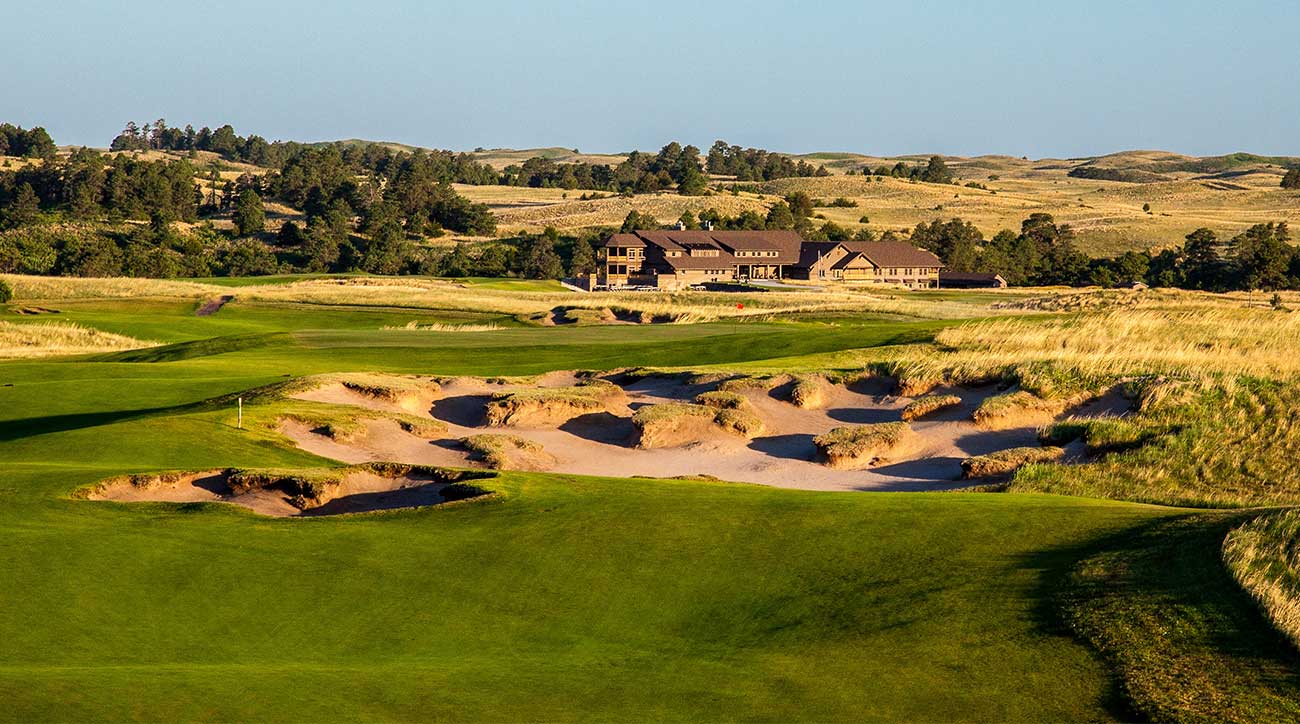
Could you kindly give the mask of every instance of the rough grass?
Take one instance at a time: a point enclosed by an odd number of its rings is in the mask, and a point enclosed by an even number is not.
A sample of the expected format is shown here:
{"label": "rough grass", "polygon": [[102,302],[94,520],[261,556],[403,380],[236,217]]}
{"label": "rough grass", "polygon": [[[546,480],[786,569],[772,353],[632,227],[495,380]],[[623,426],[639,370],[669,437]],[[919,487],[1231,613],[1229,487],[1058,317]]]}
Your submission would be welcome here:
{"label": "rough grass", "polygon": [[736,392],[719,390],[700,393],[694,398],[697,404],[720,409],[751,409],[752,407],[747,399],[742,395]]}
{"label": "rough grass", "polygon": [[1295,646],[1300,647],[1300,510],[1292,509],[1259,516],[1234,529],[1224,540],[1223,551],[1224,561],[1238,582],[1258,603],[1277,629],[1287,636]]}
{"label": "rough grass", "polygon": [[888,422],[867,425],[838,427],[813,439],[820,458],[829,466],[838,468],[869,466],[888,454],[907,439],[911,433],[910,426],[904,422]]}
{"label": "rough grass", "polygon": [[1296,461],[1300,459],[1300,422],[1294,412],[1300,408],[1300,384],[1247,378],[1208,378],[1175,384],[1166,380],[1150,379],[1138,410],[1119,421],[1066,421],[1045,431],[1047,438],[1062,442],[1081,434],[1091,447],[1106,454],[1085,464],[1064,467],[1034,466],[1020,471],[1013,480],[1010,489],[1114,498],[1182,506],[1221,507],[1300,504],[1300,477],[1296,472]]}
{"label": "rough grass", "polygon": [[790,397],[791,403],[798,407],[808,409],[815,409],[824,406],[826,402],[827,392],[830,383],[821,375],[797,375],[790,389]]}
{"label": "rough grass", "polygon": [[31,358],[121,351],[156,346],[156,343],[68,323],[15,323],[0,321],[0,358]]}
{"label": "rough grass", "polygon": [[512,435],[484,433],[465,437],[459,440],[460,445],[490,467],[497,469],[507,467],[515,454],[522,453],[538,454],[544,451],[542,444]]}
{"label": "rough grass", "polygon": [[1225,534],[1242,520],[1242,515],[1205,514],[1164,521],[1075,550],[1081,559],[1070,575],[1052,582],[1049,591],[1066,625],[1100,652],[1116,675],[1119,690],[1129,711],[1117,715],[1120,720],[1171,722],[1275,722],[1300,720],[1299,654],[1266,620],[1249,596],[1236,585],[1220,557]]}
{"label": "rough grass", "polygon": [[269,411],[265,412],[253,409],[248,410],[250,417],[264,417],[269,420],[291,420],[307,426],[315,432],[342,444],[354,444],[365,439],[368,434],[368,423],[383,420],[395,422],[404,432],[426,439],[436,439],[447,432],[447,426],[439,420],[405,413],[381,411],[344,405],[308,405],[294,404],[286,410],[279,411],[282,406],[272,404]]}
{"label": "rough grass", "polygon": [[349,375],[341,377],[340,382],[345,388],[362,395],[398,404],[408,400],[411,396],[436,395],[441,389],[439,384],[434,381],[388,375]]}
{"label": "rough grass", "polygon": [[1062,400],[1045,400],[1025,390],[1018,390],[986,398],[972,414],[973,421],[982,427],[993,428],[1018,427],[1030,422],[1058,414],[1066,407]]}
{"label": "rough grass", "polygon": [[1008,475],[1029,464],[1053,462],[1060,460],[1064,455],[1064,450],[1058,447],[1017,447],[968,458],[961,463],[963,478],[981,478]]}
{"label": "rough grass", "polygon": [[747,405],[738,408],[671,402],[644,406],[637,409],[631,418],[636,431],[636,446],[643,448],[667,447],[693,441],[694,435],[706,433],[709,427],[746,437],[752,437],[761,433],[764,428],[763,422]]}
{"label": "rough grass", "polygon": [[577,386],[552,388],[536,388],[496,393],[485,406],[485,416],[488,424],[494,426],[512,426],[559,423],[580,415],[604,410],[609,402],[623,395],[622,389],[602,379],[583,380]]}
{"label": "rough grass", "polygon": [[904,408],[901,414],[903,421],[913,421],[942,410],[961,405],[961,399],[958,395],[945,394],[943,395],[928,395],[915,399]]}

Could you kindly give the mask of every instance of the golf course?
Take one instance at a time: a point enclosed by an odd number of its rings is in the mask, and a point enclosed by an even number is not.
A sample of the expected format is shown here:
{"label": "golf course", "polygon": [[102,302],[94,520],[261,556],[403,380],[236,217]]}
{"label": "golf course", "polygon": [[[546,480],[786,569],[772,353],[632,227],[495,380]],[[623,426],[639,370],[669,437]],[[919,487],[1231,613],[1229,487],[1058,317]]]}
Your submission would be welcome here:
{"label": "golf course", "polygon": [[[751,294],[739,307],[725,295],[687,293],[615,300],[697,315],[693,324],[540,324],[531,309],[614,302],[534,282],[410,280],[402,288],[362,277],[171,282],[9,278],[15,298],[1,310],[7,358],[0,365],[0,715],[2,721],[636,720],[1286,720],[1300,716],[1300,656],[1222,559],[1224,536],[1297,497],[1294,479],[1270,481],[1266,494],[1237,489],[1231,475],[1201,482],[1215,490],[1130,494],[1118,483],[1126,474],[1160,478],[1142,456],[1161,457],[1170,476],[1213,466],[1201,457],[1241,397],[1284,399],[1286,382],[1233,383],[1216,419],[1171,420],[1159,404],[1113,419],[1064,418],[1043,430],[1086,427],[1083,459],[1029,464],[998,482],[944,492],[833,492],[731,482],[706,475],[599,476],[515,470],[465,463],[475,495],[451,502],[340,515],[270,517],[223,501],[95,500],[104,480],[142,480],[172,471],[245,470],[321,475],[344,464],[303,450],[284,434],[283,419],[329,408],[288,394],[323,376],[508,378],[523,383],[559,371],[724,380],[814,371],[830,386],[871,378],[914,387],[943,369],[953,385],[997,384],[1065,393],[1139,378],[1132,364],[1169,378],[1184,352],[1144,343],[1141,360],[1112,345],[1104,371],[1081,356],[975,375],[982,352],[964,339],[1000,324],[1004,360],[1031,359],[1036,332],[1114,314],[1201,324],[1210,305],[1229,343],[1248,344],[1228,317],[1274,314],[1226,297],[1174,292],[1062,314],[1042,311],[1043,300],[1077,292],[879,295]],[[1239,454],[1265,443],[1295,451],[1281,412],[1241,406],[1242,413],[1267,418],[1267,441],[1237,429]],[[70,327],[86,338],[72,355],[58,345]],[[1286,380],[1292,357],[1277,349],[1272,376]],[[1273,474],[1274,460],[1264,454],[1244,474]],[[338,284],[356,286],[344,304],[330,296]],[[778,314],[781,305],[815,303],[816,309]],[[472,312],[451,301],[484,294]],[[1203,380],[1193,395],[1226,394]]]}

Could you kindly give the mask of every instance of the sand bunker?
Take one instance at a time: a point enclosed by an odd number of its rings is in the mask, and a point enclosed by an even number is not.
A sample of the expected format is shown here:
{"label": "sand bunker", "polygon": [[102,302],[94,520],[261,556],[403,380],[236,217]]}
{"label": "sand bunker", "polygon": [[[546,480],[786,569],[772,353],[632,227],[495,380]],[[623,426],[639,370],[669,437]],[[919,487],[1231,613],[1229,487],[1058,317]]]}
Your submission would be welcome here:
{"label": "sand bunker", "polygon": [[487,494],[485,490],[475,487],[472,481],[484,477],[483,473],[399,464],[370,464],[337,469],[291,471],[230,469],[134,475],[105,480],[83,494],[86,499],[125,502],[147,501],[181,503],[216,502],[238,505],[263,515],[278,517],[307,517],[346,514],[437,505]]}
{"label": "sand bunker", "polygon": [[[908,415],[910,436],[887,450],[837,468],[826,464],[814,440],[836,429],[904,421],[904,411],[920,399],[898,395],[892,380],[871,377],[845,385],[817,378],[821,406],[800,408],[790,401],[795,378],[787,376],[762,380],[733,379],[720,375],[644,376],[611,373],[601,380],[614,389],[589,409],[515,417],[508,425],[510,438],[517,439],[494,454],[466,448],[463,439],[505,431],[487,424],[487,406],[504,399],[535,399],[538,391],[554,391],[563,396],[588,384],[589,374],[552,373],[535,380],[441,378],[439,394],[424,408],[423,417],[445,427],[445,432],[423,440],[388,420],[366,421],[366,434],[356,442],[335,440],[300,423],[285,422],[280,430],[300,447],[317,455],[353,463],[387,460],[434,466],[528,470],[622,477],[667,477],[698,476],[787,487],[826,490],[941,490],[977,484],[963,479],[962,461],[1015,448],[1039,448],[1039,427],[1070,412],[1059,406],[1055,415],[1005,416],[992,428],[976,423],[972,417],[988,400],[1010,392],[993,386],[977,388],[939,387],[927,392],[944,403]],[[397,411],[395,404],[339,386],[294,394],[305,399]],[[1129,402],[1115,393],[1073,409],[1079,415],[1119,416],[1127,412]]]}

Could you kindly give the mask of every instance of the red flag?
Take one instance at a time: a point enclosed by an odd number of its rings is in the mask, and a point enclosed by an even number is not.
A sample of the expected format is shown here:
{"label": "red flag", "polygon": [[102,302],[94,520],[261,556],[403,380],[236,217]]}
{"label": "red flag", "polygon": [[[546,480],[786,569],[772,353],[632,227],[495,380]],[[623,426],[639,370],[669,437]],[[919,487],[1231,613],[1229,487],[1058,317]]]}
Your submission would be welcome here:
{"label": "red flag", "polygon": [[737,309],[744,309],[744,307],[743,303],[739,303],[735,306],[737,306]]}

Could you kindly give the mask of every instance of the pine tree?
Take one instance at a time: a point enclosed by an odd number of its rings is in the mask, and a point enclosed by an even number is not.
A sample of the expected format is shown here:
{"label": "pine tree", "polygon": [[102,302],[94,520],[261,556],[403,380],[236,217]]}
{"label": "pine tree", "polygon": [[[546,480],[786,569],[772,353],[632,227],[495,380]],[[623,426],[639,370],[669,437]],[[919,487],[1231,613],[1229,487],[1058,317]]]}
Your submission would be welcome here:
{"label": "pine tree", "polygon": [[237,201],[233,217],[233,221],[240,236],[247,236],[261,232],[265,222],[265,214],[262,199],[253,189],[249,188],[242,192]]}
{"label": "pine tree", "polygon": [[570,265],[570,277],[581,277],[596,271],[595,255],[591,245],[586,239],[580,238],[575,240]]}
{"label": "pine tree", "polygon": [[7,226],[15,228],[36,223],[39,219],[40,211],[40,201],[30,183],[23,183],[18,187],[16,196],[4,219]]}
{"label": "pine tree", "polygon": [[555,249],[558,233],[553,227],[547,227],[543,233],[533,239],[528,248],[524,262],[523,271],[525,276],[535,279],[560,279],[563,275],[563,266],[560,258]]}

